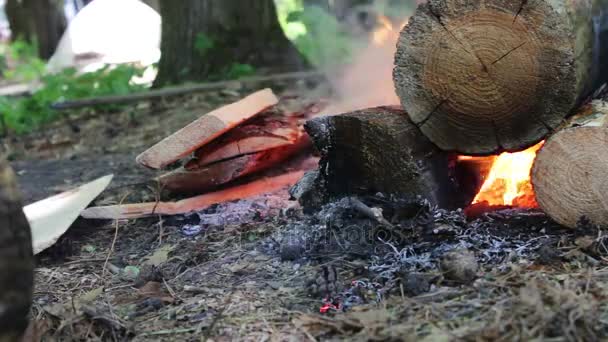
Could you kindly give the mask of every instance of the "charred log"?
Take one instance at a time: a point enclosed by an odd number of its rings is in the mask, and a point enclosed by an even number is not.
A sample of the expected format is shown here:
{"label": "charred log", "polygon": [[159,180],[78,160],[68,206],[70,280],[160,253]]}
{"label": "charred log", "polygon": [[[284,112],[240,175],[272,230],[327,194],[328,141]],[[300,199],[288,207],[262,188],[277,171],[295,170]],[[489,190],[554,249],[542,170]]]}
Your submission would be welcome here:
{"label": "charred log", "polygon": [[[469,204],[482,183],[471,174],[479,171],[465,168],[456,169],[455,159],[448,153],[441,151],[424,136],[415,125],[408,120],[407,115],[403,110],[393,107],[379,107],[340,115],[321,117],[309,121],[304,125],[321,155],[319,166],[319,178],[314,182],[319,182],[326,192],[324,200],[350,195],[372,194],[378,192],[389,194],[418,195],[425,197],[432,203],[447,208],[458,208]],[[468,182],[459,182],[458,178],[468,178]]]}

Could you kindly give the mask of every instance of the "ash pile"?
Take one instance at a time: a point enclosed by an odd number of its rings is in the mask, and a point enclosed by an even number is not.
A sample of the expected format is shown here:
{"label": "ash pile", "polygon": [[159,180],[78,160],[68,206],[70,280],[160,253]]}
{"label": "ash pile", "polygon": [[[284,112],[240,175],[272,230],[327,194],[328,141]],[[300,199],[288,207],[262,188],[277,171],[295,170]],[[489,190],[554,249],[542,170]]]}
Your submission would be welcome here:
{"label": "ash pile", "polygon": [[[487,273],[509,273],[514,264],[524,267],[536,265],[550,266],[573,260],[597,266],[608,250],[604,244],[604,231],[582,218],[576,230],[565,228],[553,221],[541,211],[532,209],[507,209],[486,213],[475,219],[467,219],[463,210],[447,210],[439,208],[420,196],[411,198],[388,196],[379,193],[371,196],[345,197],[324,205],[319,209],[291,215],[284,228],[276,233],[268,245],[269,252],[278,253],[282,260],[304,263],[309,262],[320,265],[319,275],[308,283],[308,293],[323,300],[321,311],[347,311],[357,305],[378,302],[391,296],[423,297],[446,288],[472,286]],[[349,269],[349,279],[340,279],[340,268]]]}

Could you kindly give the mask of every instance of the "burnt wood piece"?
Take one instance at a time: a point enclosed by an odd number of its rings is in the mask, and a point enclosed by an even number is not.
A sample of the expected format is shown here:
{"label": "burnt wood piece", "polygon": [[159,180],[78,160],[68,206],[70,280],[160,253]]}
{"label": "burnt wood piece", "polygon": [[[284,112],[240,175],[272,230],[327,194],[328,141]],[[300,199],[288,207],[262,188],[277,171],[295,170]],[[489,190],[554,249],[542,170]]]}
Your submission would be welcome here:
{"label": "burnt wood piece", "polygon": [[372,194],[379,192],[390,194],[419,195],[427,198],[430,202],[445,208],[462,208],[470,203],[481,184],[480,178],[476,176],[479,171],[469,167],[457,167],[454,156],[439,149],[426,138],[408,118],[406,112],[396,107],[379,107],[338,115],[315,118],[305,123],[305,128],[321,155],[319,166],[319,181],[326,192],[324,200],[350,195]]}
{"label": "burnt wood piece", "polygon": [[608,36],[608,0],[580,0],[576,1],[556,0],[494,0],[472,1],[430,0],[420,6],[400,35],[393,77],[397,93],[413,121],[432,142],[442,149],[472,155],[484,155],[507,151],[517,151],[536,144],[556,129],[567,116],[608,79],[608,44],[604,44]]}
{"label": "burnt wood piece", "polygon": [[557,222],[571,228],[576,228],[578,222],[583,216],[596,225],[608,226],[608,129],[606,117],[606,103],[599,101],[594,101],[593,105],[586,108],[566,123],[563,129],[549,138],[539,152],[533,166],[531,178],[537,201],[541,209]]}
{"label": "burnt wood piece", "polygon": [[221,185],[228,183],[241,177],[265,170],[281,163],[310,147],[310,141],[305,134],[301,138],[291,144],[239,156],[199,167],[192,164],[187,164],[190,168],[180,168],[159,177],[158,180],[165,189],[183,194],[196,194],[211,190]]}
{"label": "burnt wood piece", "polygon": [[32,248],[31,234],[29,224],[22,210],[21,198],[17,187],[15,175],[5,161],[0,161],[0,307],[0,341],[19,341],[28,324],[28,316],[32,299],[34,258]]}
{"label": "burnt wood piece", "polygon": [[295,113],[290,115],[277,110],[270,109],[262,113],[225,133],[216,139],[200,147],[194,152],[194,156],[185,166],[186,169],[200,168],[215,162],[221,161],[274,148],[282,147],[292,145],[303,138],[306,133],[303,128],[304,119],[309,117],[309,113]]}

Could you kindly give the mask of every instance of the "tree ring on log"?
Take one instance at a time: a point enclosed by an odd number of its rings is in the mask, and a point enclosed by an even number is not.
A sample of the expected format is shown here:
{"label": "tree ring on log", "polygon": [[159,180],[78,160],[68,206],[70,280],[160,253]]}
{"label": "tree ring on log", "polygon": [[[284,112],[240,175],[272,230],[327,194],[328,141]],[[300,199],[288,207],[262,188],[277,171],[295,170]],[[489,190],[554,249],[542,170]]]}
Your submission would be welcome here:
{"label": "tree ring on log", "polygon": [[[563,90],[577,87],[577,77],[574,62],[575,49],[570,33],[560,22],[568,19],[544,1],[531,1],[523,7],[521,1],[490,0],[482,1],[460,1],[431,0],[426,4],[421,5],[401,34],[395,59],[394,80],[397,93],[413,121],[429,139],[442,149],[473,155],[484,155],[508,151],[518,151],[539,142],[566,117],[579,100],[576,92]],[[555,79],[561,80],[556,88]]]}
{"label": "tree ring on log", "polygon": [[539,152],[532,170],[532,182],[539,206],[553,219],[564,226],[574,228],[580,218],[584,216],[594,223],[600,225],[608,225],[608,183],[605,178],[608,173],[608,128],[602,127],[576,127],[562,130],[549,139]]}

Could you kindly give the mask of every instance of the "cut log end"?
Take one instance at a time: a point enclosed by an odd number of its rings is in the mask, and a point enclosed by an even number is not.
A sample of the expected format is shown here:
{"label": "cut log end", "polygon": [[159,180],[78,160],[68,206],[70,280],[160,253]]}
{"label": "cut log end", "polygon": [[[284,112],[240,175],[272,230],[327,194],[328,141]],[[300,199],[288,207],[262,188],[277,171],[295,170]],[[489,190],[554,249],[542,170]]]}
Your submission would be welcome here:
{"label": "cut log end", "polygon": [[576,127],[563,130],[551,137],[539,152],[532,171],[532,181],[539,206],[552,218],[560,224],[573,228],[582,217],[586,217],[592,222],[599,225],[608,225],[608,183],[605,178],[608,173],[608,127]]}
{"label": "cut log end", "polygon": [[563,17],[545,1],[534,1],[522,6],[522,1],[493,0],[452,2],[437,0],[430,0],[427,4],[421,5],[401,35],[395,60],[394,79],[397,92],[412,120],[428,138],[442,149],[475,155],[520,150],[538,142],[568,114],[577,101],[575,70],[573,66],[574,46],[564,28]]}

